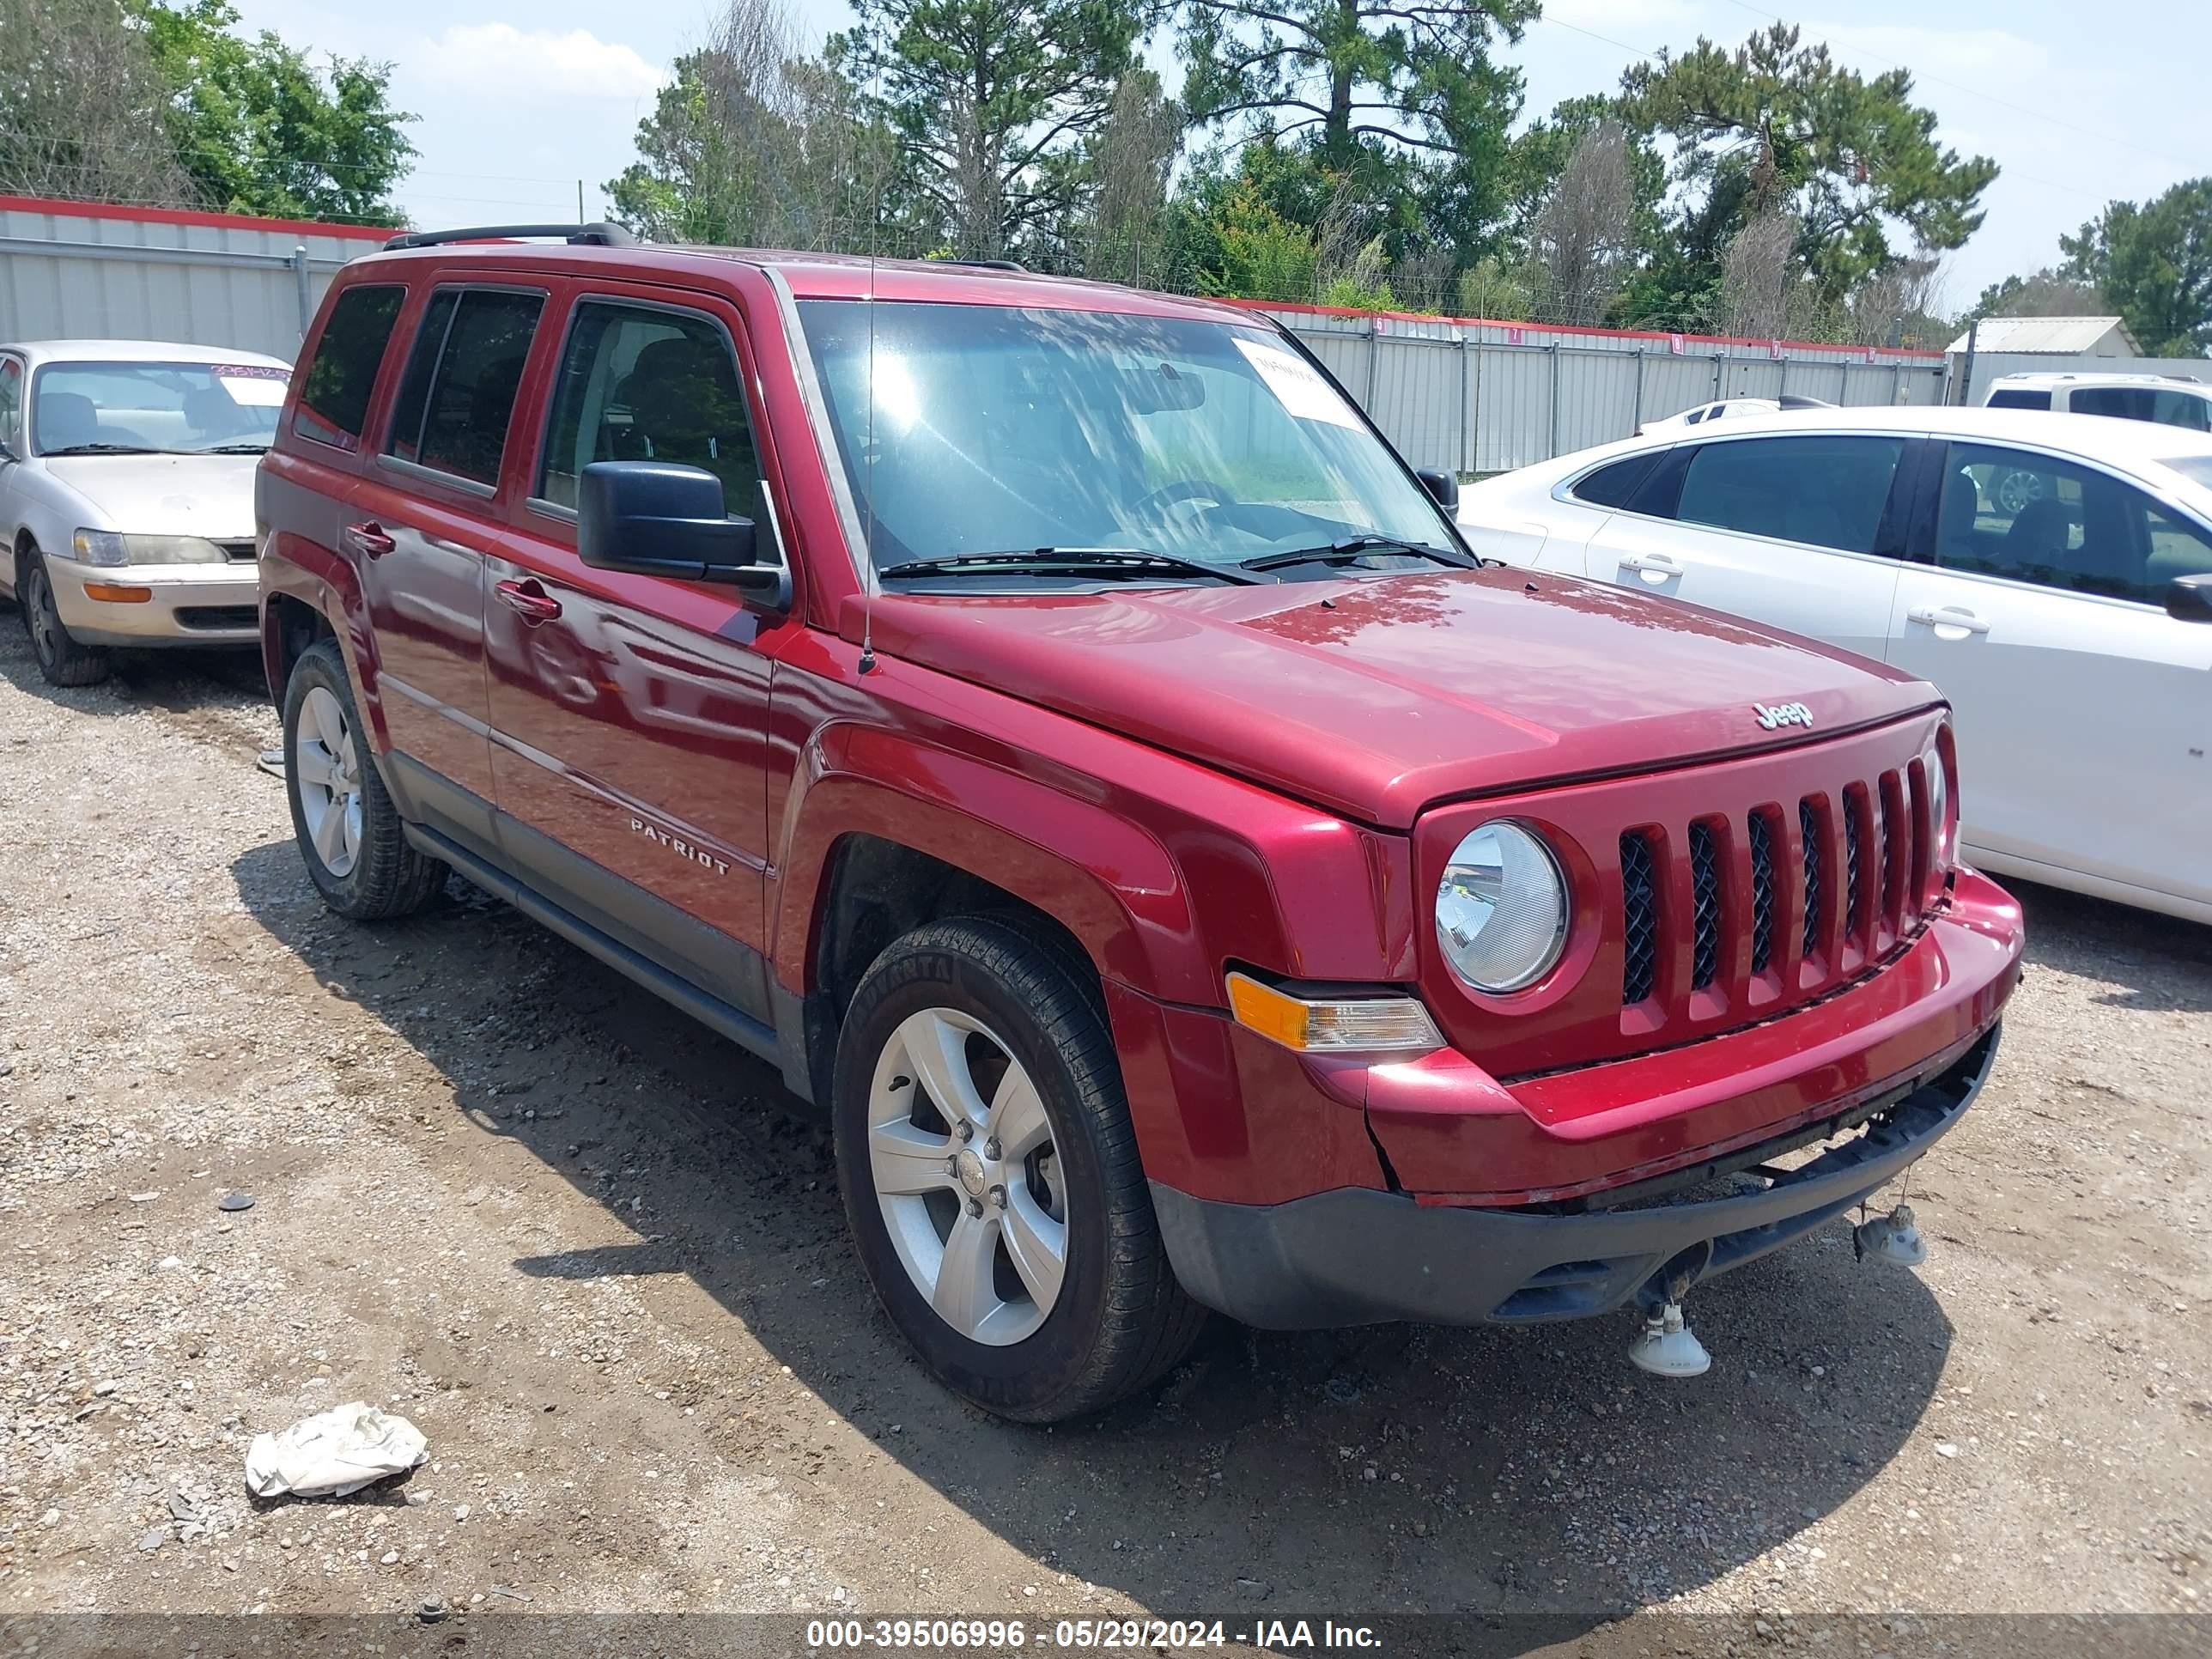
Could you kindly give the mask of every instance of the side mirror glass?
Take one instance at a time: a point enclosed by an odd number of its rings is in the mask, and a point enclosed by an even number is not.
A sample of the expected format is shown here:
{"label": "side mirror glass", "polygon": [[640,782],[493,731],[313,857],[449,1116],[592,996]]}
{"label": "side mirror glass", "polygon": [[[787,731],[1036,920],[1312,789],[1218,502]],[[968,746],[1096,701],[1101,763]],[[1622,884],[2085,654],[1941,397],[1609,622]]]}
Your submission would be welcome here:
{"label": "side mirror glass", "polygon": [[698,467],[647,460],[589,463],[579,477],[578,551],[583,562],[593,568],[677,580],[730,583],[752,597],[781,604],[788,601],[788,573],[782,565],[757,563],[757,531],[752,520],[727,517],[723,484],[716,476]]}
{"label": "side mirror glass", "polygon": [[1455,510],[1459,501],[1459,486],[1455,475],[1435,469],[1420,469],[1416,471],[1416,477],[1436,501],[1448,510]]}
{"label": "side mirror glass", "polygon": [[2212,623],[2212,573],[2202,573],[2175,578],[2168,586],[2165,607],[2168,615],[2179,620],[2199,623]]}

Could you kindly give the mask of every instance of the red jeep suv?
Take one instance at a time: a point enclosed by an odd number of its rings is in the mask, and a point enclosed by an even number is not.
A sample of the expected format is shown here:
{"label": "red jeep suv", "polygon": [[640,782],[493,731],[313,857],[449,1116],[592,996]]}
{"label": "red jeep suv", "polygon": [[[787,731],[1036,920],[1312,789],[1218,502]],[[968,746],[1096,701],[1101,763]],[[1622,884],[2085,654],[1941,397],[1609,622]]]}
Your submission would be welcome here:
{"label": "red jeep suv", "polygon": [[258,487],[263,641],[306,870],[335,911],[366,921],[415,910],[454,869],[768,1060],[832,1119],[843,1197],[863,1265],[893,1322],[950,1388],[1007,1417],[1047,1420],[1103,1406],[1172,1365],[1212,1309],[1273,1328],[1393,1321],[1529,1322],[1632,1310],[1651,1345],[1674,1340],[1690,1288],[1862,1205],[1953,1126],[1986,1078],[2022,945],[2015,904],[1954,858],[1955,757],[1944,703],[1928,684],[1714,613],[1480,563],[1455,532],[1449,477],[1411,471],[1297,340],[1249,312],[1011,270],[643,245],[593,226],[546,243],[485,231],[404,237],[339,274],[307,344]]}

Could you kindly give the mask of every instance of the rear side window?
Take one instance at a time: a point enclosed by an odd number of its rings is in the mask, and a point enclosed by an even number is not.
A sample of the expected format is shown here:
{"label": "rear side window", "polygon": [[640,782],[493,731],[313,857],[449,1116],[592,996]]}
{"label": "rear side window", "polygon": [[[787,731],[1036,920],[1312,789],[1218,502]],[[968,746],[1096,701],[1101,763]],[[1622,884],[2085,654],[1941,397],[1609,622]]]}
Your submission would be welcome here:
{"label": "rear side window", "polygon": [[2147,388],[2113,386],[2091,386],[2075,388],[2069,398],[2069,409],[2074,412],[2142,421],[2154,418],[2154,394]]}
{"label": "rear side window", "polygon": [[544,302],[543,294],[494,289],[441,289],[433,294],[418,330],[394,412],[386,453],[483,486],[495,486],[520,380]]}
{"label": "rear side window", "polygon": [[1569,491],[1575,500],[1591,505],[1616,509],[1626,507],[1662,453],[1656,450],[1628,457],[1597,469],[1575,483]]}
{"label": "rear side window", "polygon": [[2049,411],[2051,407],[2051,396],[2048,390],[2021,388],[2001,388],[1990,393],[1986,407]]}
{"label": "rear side window", "polygon": [[1806,435],[1706,442],[1691,455],[1674,514],[1676,520],[1855,553],[1875,553],[1892,485],[1905,445],[1902,437]]}
{"label": "rear side window", "polygon": [[651,459],[702,468],[722,480],[727,513],[764,524],[758,459],[732,345],[720,327],[703,315],[588,300],[578,305],[556,382],[538,491],[539,497],[573,509],[581,470],[594,461]]}
{"label": "rear side window", "polygon": [[403,286],[378,284],[349,287],[336,301],[303,379],[293,428],[301,436],[348,450],[356,450],[377,373],[406,294]]}

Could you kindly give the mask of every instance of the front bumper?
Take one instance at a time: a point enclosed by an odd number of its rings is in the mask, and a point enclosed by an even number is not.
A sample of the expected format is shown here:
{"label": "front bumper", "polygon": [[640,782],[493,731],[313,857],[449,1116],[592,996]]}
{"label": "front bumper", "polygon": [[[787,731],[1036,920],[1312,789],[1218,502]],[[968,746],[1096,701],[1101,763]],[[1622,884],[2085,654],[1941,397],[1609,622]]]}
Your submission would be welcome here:
{"label": "front bumper", "polygon": [[[49,554],[44,562],[59,617],[71,636],[87,645],[134,647],[185,645],[220,646],[258,643],[258,567],[254,562],[158,566],[97,566]],[[108,589],[140,598],[98,598],[89,590]]]}
{"label": "front bumper", "polygon": [[[1401,1320],[1431,1323],[1537,1322],[1596,1315],[1634,1302],[1649,1310],[1664,1297],[1778,1249],[1854,1206],[1924,1154],[1978,1096],[1999,1045],[1994,1024],[1902,1081],[1831,1121],[1839,1138],[1812,1160],[1783,1171],[1765,1164],[1717,1173],[1694,1187],[1619,1194],[1613,1207],[1525,1206],[1514,1211],[1423,1204],[1406,1194],[1349,1187],[1269,1206],[1201,1200],[1154,1182],[1152,1194],[1170,1257],[1185,1289],[1198,1300],[1248,1324],[1277,1329],[1317,1328]],[[1728,1164],[1781,1155],[1755,1146]],[[1707,1195],[1725,1182],[1747,1188],[1722,1197]],[[1783,1139],[1803,1145],[1802,1129]]]}

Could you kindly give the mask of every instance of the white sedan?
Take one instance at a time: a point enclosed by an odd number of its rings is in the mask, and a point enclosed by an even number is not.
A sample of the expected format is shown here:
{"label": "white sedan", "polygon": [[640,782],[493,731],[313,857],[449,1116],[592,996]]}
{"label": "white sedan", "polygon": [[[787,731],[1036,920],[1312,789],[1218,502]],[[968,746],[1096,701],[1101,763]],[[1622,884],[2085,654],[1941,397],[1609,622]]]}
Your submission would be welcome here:
{"label": "white sedan", "polygon": [[19,601],[42,673],[55,684],[86,685],[106,675],[108,647],[248,644],[258,639],[253,472],[274,432],[291,367],[258,354],[167,342],[52,341],[0,346],[0,592]]}
{"label": "white sedan", "polygon": [[1990,870],[2212,923],[2212,434],[2138,422],[1977,408],[1871,408],[1782,413],[1712,429],[1676,428],[1526,468],[1465,489],[1458,518],[1474,550],[1518,565],[1587,577],[1742,616],[1850,648],[1936,683],[1954,704],[1962,763],[1964,850]]}

